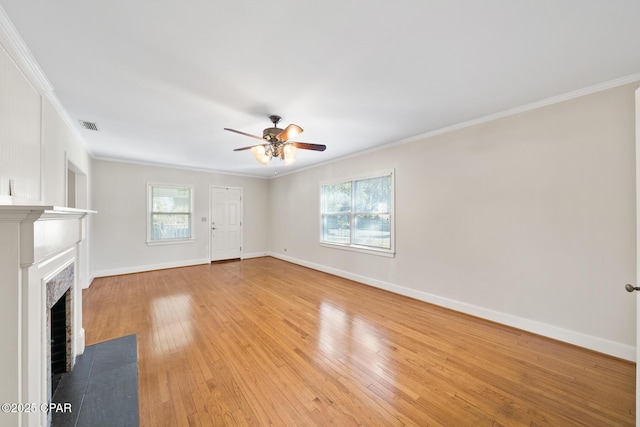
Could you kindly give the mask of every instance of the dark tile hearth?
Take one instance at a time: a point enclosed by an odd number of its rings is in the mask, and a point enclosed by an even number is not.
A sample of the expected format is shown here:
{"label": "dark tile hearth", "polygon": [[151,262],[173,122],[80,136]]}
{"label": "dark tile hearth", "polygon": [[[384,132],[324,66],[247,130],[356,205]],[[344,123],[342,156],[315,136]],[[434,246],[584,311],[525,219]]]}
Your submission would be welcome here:
{"label": "dark tile hearth", "polygon": [[52,412],[52,426],[94,427],[105,426],[139,426],[137,344],[136,334],[85,347],[85,353],[78,357],[72,371],[62,375],[51,399],[55,403],[71,403],[72,412]]}

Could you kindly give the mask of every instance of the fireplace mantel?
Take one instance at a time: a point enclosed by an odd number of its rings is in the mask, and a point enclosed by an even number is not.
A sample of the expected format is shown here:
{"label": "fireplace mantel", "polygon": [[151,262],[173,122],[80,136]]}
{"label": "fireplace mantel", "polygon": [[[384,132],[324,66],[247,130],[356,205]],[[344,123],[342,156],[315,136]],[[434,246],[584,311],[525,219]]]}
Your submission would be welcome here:
{"label": "fireplace mantel", "polygon": [[[20,223],[21,249],[20,256],[20,265],[26,267],[50,256],[55,252],[73,244],[76,233],[72,230],[66,229],[79,223],[65,222],[69,220],[79,220],[88,214],[95,213],[95,211],[54,206],[38,205],[6,205],[0,207],[0,222],[15,221]],[[84,231],[81,227],[80,241],[84,238]]]}
{"label": "fireplace mantel", "polygon": [[95,213],[96,211],[51,205],[29,204],[11,204],[1,205],[0,203],[0,214],[15,212],[19,215],[21,213],[40,212],[41,215],[45,213],[55,216],[80,214]]}
{"label": "fireplace mantel", "polygon": [[[3,368],[3,380],[0,384],[0,402],[41,405],[48,403],[47,361],[46,292],[46,281],[62,269],[72,263],[78,264],[87,262],[79,250],[79,244],[85,237],[85,216],[96,211],[37,204],[0,205],[0,334],[5,340],[0,348],[0,364]],[[47,414],[40,411],[23,413],[0,413],[0,425],[33,426],[46,426],[49,421]],[[81,286],[74,286],[74,339],[75,345],[74,354],[81,354],[84,349],[84,334],[81,317]]]}
{"label": "fireplace mantel", "polygon": [[80,219],[89,214],[97,212],[90,210],[62,207],[50,205],[0,205],[0,222],[19,222],[32,223],[36,221],[76,219]]}

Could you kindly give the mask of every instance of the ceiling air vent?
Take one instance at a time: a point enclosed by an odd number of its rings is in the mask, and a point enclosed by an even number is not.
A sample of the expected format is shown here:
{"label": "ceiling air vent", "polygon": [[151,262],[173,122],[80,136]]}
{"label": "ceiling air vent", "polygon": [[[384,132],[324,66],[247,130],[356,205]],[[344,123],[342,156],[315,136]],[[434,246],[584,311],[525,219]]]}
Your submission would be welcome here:
{"label": "ceiling air vent", "polygon": [[80,123],[85,129],[95,131],[99,131],[97,124],[93,122],[83,121],[84,120],[79,120]]}

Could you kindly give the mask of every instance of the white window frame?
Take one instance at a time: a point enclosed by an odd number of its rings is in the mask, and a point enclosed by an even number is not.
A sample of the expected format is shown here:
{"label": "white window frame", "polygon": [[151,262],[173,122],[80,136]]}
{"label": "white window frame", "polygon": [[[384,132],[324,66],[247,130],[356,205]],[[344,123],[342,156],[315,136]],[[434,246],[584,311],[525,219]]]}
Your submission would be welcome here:
{"label": "white window frame", "polygon": [[[389,169],[381,171],[321,182],[319,188],[320,207],[319,218],[319,244],[324,247],[332,248],[389,257],[395,257],[395,169]],[[389,216],[390,226],[390,248],[380,248],[369,246],[365,246],[351,243],[347,244],[325,241],[323,240],[323,186],[348,182],[352,182],[352,189],[354,181],[378,178],[390,175],[391,179],[391,195]],[[351,202],[351,209],[349,215],[354,215],[354,206],[353,193],[352,191]],[[352,239],[354,233],[354,222],[352,219],[350,235]]]}
{"label": "white window frame", "polygon": [[[172,184],[153,182],[147,182],[147,219],[146,223],[147,245],[159,245],[176,244],[193,243],[195,240],[194,217],[194,186],[190,185]],[[186,238],[152,240],[151,236],[152,218],[152,191],[153,187],[181,189],[189,189],[190,193],[189,223],[190,237]]]}

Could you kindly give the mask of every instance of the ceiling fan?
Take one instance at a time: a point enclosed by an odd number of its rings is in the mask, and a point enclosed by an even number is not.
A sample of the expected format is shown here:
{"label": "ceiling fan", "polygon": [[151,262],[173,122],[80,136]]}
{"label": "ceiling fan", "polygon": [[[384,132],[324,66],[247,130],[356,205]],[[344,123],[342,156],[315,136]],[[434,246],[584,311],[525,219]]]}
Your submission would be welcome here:
{"label": "ceiling fan", "polygon": [[253,155],[262,164],[267,165],[273,157],[280,158],[284,161],[285,165],[295,162],[295,156],[297,149],[302,149],[318,151],[325,151],[326,145],[289,141],[293,138],[303,132],[303,129],[294,124],[290,124],[284,129],[278,128],[277,124],[281,121],[281,117],[277,115],[272,115],[269,117],[274,127],[265,128],[261,137],[236,130],[228,128],[224,128],[224,130],[236,133],[263,141],[262,143],[255,145],[234,149],[234,151],[241,151],[251,149]]}

